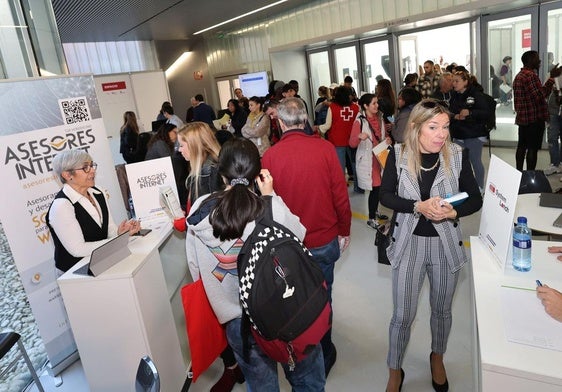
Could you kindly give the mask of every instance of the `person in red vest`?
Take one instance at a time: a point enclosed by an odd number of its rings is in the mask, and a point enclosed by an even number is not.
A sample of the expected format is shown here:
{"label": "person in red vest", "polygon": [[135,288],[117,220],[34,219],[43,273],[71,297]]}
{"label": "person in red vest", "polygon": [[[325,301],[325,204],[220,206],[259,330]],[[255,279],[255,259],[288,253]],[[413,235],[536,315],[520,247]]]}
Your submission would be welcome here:
{"label": "person in red vest", "polygon": [[[345,168],[346,156],[350,156],[349,139],[351,134],[351,130],[360,108],[352,102],[352,93],[350,89],[344,86],[340,86],[335,91],[334,101],[329,106],[325,124],[318,126],[319,131],[326,136],[329,141],[335,146],[338,158],[340,162],[343,171],[345,174]],[[348,173],[349,176],[353,176],[353,173]]]}

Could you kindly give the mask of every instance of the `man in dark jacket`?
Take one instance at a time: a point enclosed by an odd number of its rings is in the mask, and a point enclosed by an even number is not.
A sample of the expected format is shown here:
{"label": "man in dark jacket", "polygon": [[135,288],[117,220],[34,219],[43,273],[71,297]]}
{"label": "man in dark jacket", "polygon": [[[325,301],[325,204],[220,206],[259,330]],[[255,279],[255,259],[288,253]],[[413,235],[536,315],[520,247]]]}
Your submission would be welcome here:
{"label": "man in dark jacket", "polygon": [[211,128],[214,128],[213,122],[216,118],[215,112],[212,107],[204,102],[204,98],[202,94],[198,94],[194,96],[195,101],[195,105],[193,111],[193,121],[199,121],[207,123]]}

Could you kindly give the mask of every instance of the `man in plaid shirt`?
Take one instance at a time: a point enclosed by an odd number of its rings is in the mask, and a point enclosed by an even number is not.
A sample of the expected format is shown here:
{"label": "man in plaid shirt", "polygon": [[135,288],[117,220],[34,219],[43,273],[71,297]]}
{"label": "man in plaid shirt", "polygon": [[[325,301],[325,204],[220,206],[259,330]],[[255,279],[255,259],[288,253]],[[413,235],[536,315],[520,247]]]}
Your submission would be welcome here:
{"label": "man in plaid shirt", "polygon": [[558,68],[558,64],[551,69],[549,79],[542,85],[537,73],[541,65],[541,61],[537,51],[532,50],[524,53],[521,58],[523,63],[523,67],[513,80],[513,85],[514,103],[516,114],[515,123],[519,126],[518,133],[518,143],[516,151],[516,168],[521,171],[523,170],[523,164],[526,158],[527,164],[527,170],[535,170],[537,159],[537,153],[541,146],[545,129],[545,121],[548,121],[547,101],[546,100],[550,93],[554,84],[554,78],[558,77],[562,72],[562,68]]}

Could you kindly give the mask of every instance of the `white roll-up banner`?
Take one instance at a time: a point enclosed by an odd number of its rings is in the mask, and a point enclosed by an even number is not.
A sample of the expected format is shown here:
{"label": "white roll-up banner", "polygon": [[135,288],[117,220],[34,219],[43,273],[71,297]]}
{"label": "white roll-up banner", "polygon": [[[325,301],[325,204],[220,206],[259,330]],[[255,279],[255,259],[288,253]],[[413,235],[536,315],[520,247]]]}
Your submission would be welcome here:
{"label": "white roll-up banner", "polygon": [[106,134],[99,107],[92,76],[63,77],[0,81],[0,149],[2,156],[0,170],[0,182],[4,190],[3,200],[0,204],[0,216],[17,268],[25,289],[43,341],[54,373],[58,374],[63,369],[57,367],[74,354],[77,350],[56,279],[52,239],[44,218],[52,201],[61,186],[52,171],[52,159],[58,152],[69,149],[85,149],[98,164],[96,179],[96,184],[107,196],[114,219],[119,223],[126,215]]}

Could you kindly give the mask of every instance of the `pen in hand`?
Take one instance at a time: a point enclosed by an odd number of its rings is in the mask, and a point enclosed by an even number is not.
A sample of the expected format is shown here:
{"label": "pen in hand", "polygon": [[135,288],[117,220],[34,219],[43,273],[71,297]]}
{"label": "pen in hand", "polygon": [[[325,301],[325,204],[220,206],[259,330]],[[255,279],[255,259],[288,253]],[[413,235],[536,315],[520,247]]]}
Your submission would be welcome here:
{"label": "pen in hand", "polygon": [[539,287],[543,286],[540,280],[537,279],[536,282],[537,286]]}

